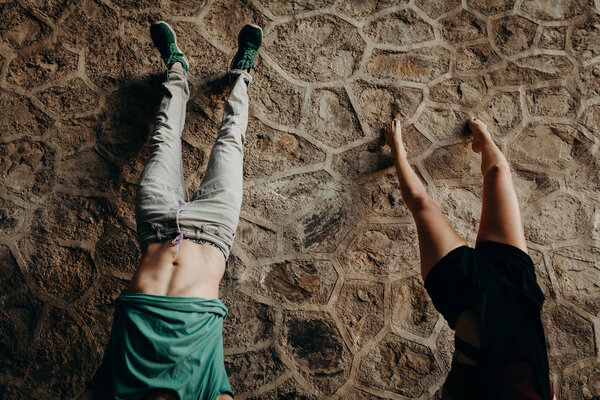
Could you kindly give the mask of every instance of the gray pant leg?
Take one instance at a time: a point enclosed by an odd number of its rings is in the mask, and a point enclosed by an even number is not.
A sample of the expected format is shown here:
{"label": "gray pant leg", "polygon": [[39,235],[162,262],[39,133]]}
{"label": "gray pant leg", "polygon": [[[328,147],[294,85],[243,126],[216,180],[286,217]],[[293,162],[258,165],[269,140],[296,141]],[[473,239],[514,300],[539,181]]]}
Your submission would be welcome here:
{"label": "gray pant leg", "polygon": [[142,249],[153,242],[167,239],[164,229],[168,220],[175,221],[175,214],[177,210],[187,199],[183,173],[181,135],[185,122],[186,104],[189,97],[189,90],[186,73],[183,69],[171,69],[167,76],[167,80],[163,85],[165,89],[165,94],[161,101],[149,149],[149,157],[141,176],[136,195],[136,217],[138,240]]}
{"label": "gray pant leg", "polygon": [[225,107],[222,125],[215,143],[213,147],[204,179],[199,189],[193,194],[192,199],[179,210],[177,221],[182,233],[187,237],[205,240],[213,243],[219,247],[227,258],[231,249],[238,224],[243,194],[243,145],[248,122],[248,103],[247,84],[252,83],[253,79],[249,74],[243,71],[233,71],[232,75],[235,80]]}

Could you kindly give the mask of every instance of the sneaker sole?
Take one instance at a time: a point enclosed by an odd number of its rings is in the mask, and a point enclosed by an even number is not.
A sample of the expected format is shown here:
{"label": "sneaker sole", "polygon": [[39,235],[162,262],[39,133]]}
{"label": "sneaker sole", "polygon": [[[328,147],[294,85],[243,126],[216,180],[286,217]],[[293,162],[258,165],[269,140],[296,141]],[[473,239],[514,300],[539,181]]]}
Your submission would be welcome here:
{"label": "sneaker sole", "polygon": [[[263,36],[263,32],[261,27],[255,24],[247,24],[244,26],[249,26],[259,30],[261,34],[261,38]],[[240,39],[241,30],[240,33],[238,35],[238,44],[239,42],[239,37]]]}
{"label": "sneaker sole", "polygon": [[183,57],[187,64],[189,70],[190,63],[189,61],[183,52],[178,46],[177,41],[177,37],[175,32],[173,28],[167,22],[163,21],[158,21],[152,24],[153,25],[157,25],[162,24],[166,26],[170,31],[172,33],[175,40],[175,44],[179,53],[183,54]]}

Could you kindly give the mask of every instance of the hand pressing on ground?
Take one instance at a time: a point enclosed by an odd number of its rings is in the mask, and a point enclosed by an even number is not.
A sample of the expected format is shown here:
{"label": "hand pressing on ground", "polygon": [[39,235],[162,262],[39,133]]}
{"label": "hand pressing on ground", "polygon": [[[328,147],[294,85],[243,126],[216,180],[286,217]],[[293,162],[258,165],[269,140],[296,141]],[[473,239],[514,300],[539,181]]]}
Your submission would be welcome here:
{"label": "hand pressing on ground", "polygon": [[394,157],[400,157],[407,158],[407,152],[404,145],[402,141],[401,125],[399,119],[394,119],[385,126],[384,131],[385,136],[387,145],[392,149],[392,153]]}

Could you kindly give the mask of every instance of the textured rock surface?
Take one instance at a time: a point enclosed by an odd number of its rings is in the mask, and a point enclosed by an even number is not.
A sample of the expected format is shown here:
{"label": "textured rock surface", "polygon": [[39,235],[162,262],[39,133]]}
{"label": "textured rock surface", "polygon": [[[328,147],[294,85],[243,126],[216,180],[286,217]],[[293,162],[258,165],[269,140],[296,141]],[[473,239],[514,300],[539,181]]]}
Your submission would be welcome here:
{"label": "textured rock surface", "polygon": [[113,304],[136,269],[140,255],[135,233],[134,196],[148,150],[148,138],[160,96],[164,69],[148,35],[149,22],[161,19],[171,22],[191,63],[190,78],[192,90],[183,137],[184,171],[190,193],[201,182],[227,97],[228,81],[225,75],[240,27],[252,21],[264,27],[264,45],[257,58],[256,83],[250,87],[250,118],[246,143],[244,201],[235,243],[221,287],[222,299],[230,310],[224,325],[226,365],[237,399],[437,399],[454,353],[453,332],[430,303],[420,277],[416,230],[401,195],[389,150],[380,134],[383,123],[396,116],[402,120],[409,158],[454,229],[472,245],[476,238],[482,195],[479,157],[471,152],[464,126],[466,116],[477,113],[485,121],[510,162],[538,281],[548,300],[543,313],[554,385],[559,398],[592,400],[600,397],[599,341],[600,297],[600,3],[589,0],[363,0],[226,0],[206,1],[140,0],[0,0],[0,233],[0,398],[11,399],[76,398],[101,360],[112,320]]}

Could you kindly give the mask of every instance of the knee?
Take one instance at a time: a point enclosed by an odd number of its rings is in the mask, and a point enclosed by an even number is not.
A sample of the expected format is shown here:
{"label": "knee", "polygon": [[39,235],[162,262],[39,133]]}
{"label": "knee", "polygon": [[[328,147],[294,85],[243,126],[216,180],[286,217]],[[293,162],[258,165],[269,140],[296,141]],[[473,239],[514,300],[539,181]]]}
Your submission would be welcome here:
{"label": "knee", "polygon": [[492,165],[487,168],[483,173],[484,177],[489,178],[504,176],[510,176],[511,172],[510,171],[510,167],[507,161],[498,161]]}

